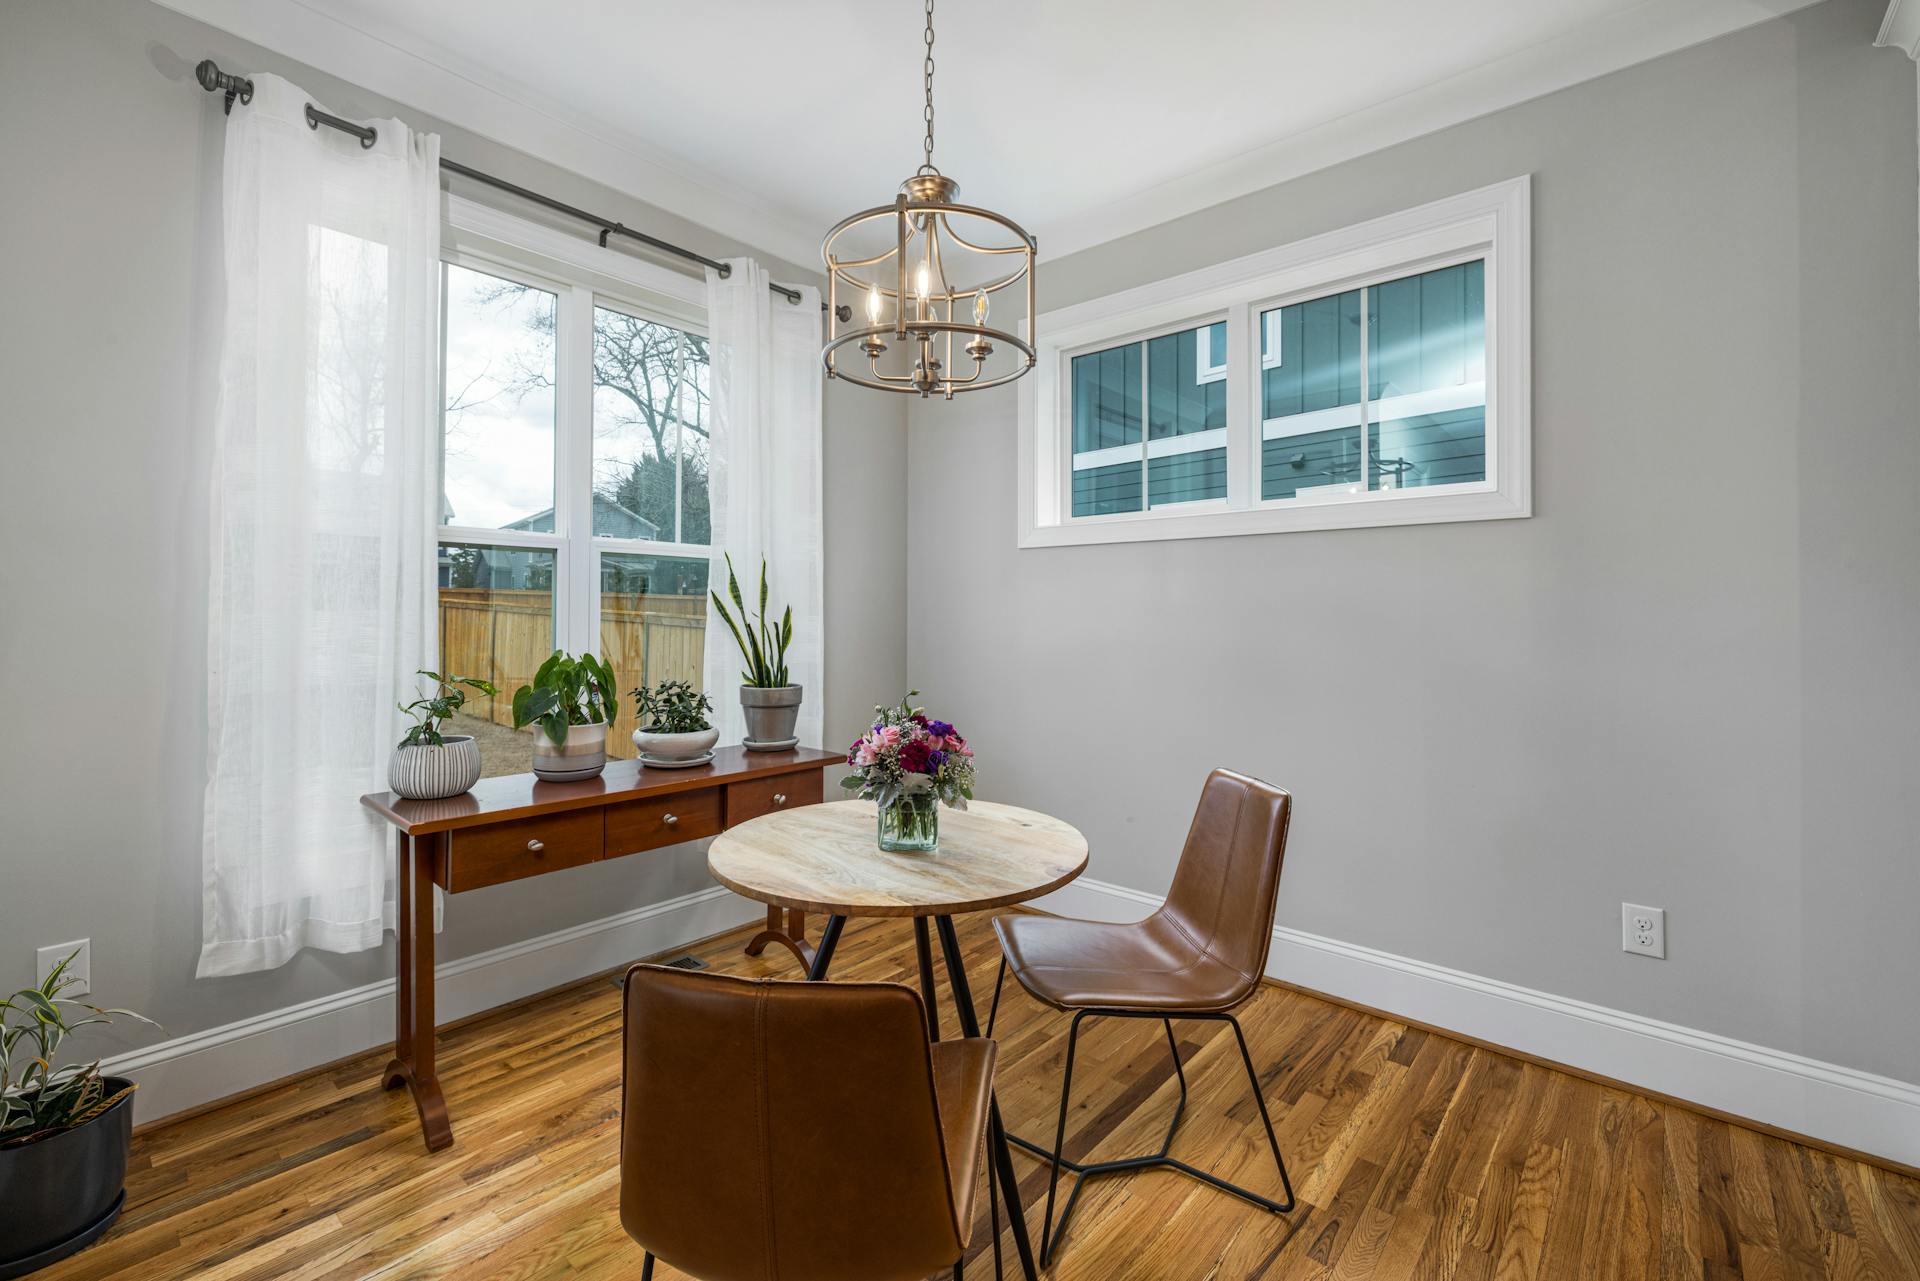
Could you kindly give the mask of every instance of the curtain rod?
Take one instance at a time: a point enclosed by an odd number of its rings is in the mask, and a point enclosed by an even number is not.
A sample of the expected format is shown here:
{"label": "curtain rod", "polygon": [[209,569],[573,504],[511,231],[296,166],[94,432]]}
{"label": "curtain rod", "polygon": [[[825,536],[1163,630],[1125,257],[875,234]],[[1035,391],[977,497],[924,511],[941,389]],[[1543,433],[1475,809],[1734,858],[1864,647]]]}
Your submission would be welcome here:
{"label": "curtain rod", "polygon": [[[543,207],[599,227],[599,245],[607,248],[610,236],[619,235],[634,239],[656,250],[713,269],[722,279],[731,275],[731,265],[716,260],[497,177],[444,158],[439,163],[444,171],[487,185]],[[250,79],[221,71],[210,58],[197,64],[196,78],[205,91],[225,93],[224,109],[229,113],[236,98],[243,104],[250,103],[254,89]],[[309,101],[304,110],[310,129],[325,125],[358,138],[363,148],[370,148],[378,137],[376,128],[361,125],[319,110]],[[770,282],[769,288],[794,304],[801,302],[801,291]],[[851,319],[851,307],[842,306],[840,320]]]}

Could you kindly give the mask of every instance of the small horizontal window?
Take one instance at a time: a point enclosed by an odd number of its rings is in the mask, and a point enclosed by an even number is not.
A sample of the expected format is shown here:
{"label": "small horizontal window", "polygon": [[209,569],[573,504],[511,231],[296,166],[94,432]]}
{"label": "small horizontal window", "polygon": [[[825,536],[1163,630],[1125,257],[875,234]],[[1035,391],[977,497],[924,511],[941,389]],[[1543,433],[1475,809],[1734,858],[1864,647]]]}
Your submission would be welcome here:
{"label": "small horizontal window", "polygon": [[1022,410],[1020,539],[1023,546],[1507,517],[1529,515],[1526,292],[1527,182],[1519,180],[1041,317],[1038,377]]}

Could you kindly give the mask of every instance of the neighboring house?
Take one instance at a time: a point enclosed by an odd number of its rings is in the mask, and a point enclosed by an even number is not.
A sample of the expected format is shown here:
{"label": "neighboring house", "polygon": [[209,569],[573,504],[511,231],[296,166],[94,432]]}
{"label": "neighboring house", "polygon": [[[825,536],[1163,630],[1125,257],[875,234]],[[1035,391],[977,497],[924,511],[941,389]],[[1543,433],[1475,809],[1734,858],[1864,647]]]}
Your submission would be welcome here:
{"label": "neighboring house", "polygon": [[[469,573],[459,561],[458,554],[443,543],[438,560],[438,586],[443,589],[454,587],[457,573],[460,586],[504,590],[525,589],[552,590],[552,552],[530,549],[481,546],[472,549],[473,565]],[[592,528],[597,536],[651,541],[660,537],[657,525],[600,493],[593,494]],[[554,532],[555,513],[552,507],[502,527],[507,530],[547,533]],[[450,507],[443,512],[443,522],[454,523]]]}

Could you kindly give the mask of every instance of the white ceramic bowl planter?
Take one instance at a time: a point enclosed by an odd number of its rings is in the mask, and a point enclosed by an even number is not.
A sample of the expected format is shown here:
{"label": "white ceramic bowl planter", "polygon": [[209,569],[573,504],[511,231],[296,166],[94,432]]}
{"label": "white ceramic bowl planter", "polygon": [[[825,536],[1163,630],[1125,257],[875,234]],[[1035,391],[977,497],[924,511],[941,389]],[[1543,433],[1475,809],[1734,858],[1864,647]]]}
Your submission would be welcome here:
{"label": "white ceramic bowl planter", "polygon": [[677,733],[666,733],[640,729],[633,732],[632,739],[639,752],[641,765],[668,768],[683,767],[707,763],[720,736],[718,729],[709,729]]}

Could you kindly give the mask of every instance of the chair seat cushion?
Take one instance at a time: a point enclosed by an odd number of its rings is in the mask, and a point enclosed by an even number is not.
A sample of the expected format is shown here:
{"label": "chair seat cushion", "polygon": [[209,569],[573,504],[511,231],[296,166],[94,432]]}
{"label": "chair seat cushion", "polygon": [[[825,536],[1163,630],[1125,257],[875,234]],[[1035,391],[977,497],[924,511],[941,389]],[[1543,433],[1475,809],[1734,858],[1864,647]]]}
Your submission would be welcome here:
{"label": "chair seat cushion", "polygon": [[974,1219],[974,1202],[987,1129],[997,1048],[995,1042],[981,1037],[960,1040],[936,1042],[930,1045],[932,1073],[961,1244],[968,1244]]}
{"label": "chair seat cushion", "polygon": [[1008,967],[1022,987],[1040,1001],[1060,1009],[1107,1008],[1175,1012],[1216,1012],[1234,1007],[1251,994],[1258,979],[1209,954],[1165,912],[1138,923],[1114,924],[1026,913],[1000,915],[993,921]]}

